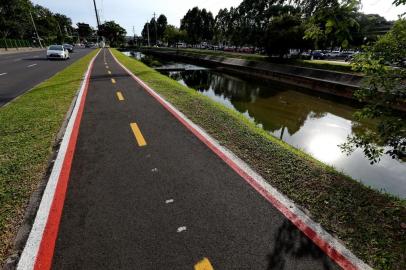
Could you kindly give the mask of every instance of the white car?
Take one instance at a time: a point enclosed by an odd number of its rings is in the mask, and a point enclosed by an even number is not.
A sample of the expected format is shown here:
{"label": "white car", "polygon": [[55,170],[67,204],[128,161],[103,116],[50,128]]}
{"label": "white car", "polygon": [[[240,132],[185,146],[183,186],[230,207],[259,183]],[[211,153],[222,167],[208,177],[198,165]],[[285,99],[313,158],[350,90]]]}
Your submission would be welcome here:
{"label": "white car", "polygon": [[47,59],[61,59],[66,60],[70,58],[70,56],[68,50],[63,47],[63,45],[52,45],[48,47],[47,52]]}

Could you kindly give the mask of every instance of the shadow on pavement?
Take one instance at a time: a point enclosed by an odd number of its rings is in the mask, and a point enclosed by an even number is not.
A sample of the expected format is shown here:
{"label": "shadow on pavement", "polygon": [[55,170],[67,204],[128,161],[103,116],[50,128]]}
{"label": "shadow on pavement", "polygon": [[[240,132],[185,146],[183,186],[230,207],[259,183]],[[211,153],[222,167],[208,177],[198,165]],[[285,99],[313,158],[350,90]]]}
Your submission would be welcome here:
{"label": "shadow on pavement", "polygon": [[[320,268],[326,270],[341,269],[333,263],[325,253],[300,231],[298,230],[296,226],[286,219],[277,232],[276,240],[273,246],[273,251],[268,256],[269,264],[267,270],[297,269],[299,269],[295,262],[299,260],[304,261],[308,261],[310,267],[316,263]],[[310,269],[315,269],[313,268],[307,268]]]}

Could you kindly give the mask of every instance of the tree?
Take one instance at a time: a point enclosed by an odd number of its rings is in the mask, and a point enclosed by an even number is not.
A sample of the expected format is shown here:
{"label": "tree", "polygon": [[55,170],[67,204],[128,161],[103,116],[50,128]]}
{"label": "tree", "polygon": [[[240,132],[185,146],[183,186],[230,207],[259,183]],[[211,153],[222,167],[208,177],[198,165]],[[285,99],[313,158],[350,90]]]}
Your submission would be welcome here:
{"label": "tree", "polygon": [[162,15],[159,16],[157,20],[157,32],[158,40],[162,40],[164,38],[164,34],[167,26],[168,24],[166,16],[162,14]]}
{"label": "tree", "polygon": [[308,48],[309,44],[303,38],[305,29],[301,19],[300,14],[290,15],[292,14],[283,14],[283,15],[273,18],[271,22],[269,23],[265,38],[264,46],[268,55],[274,55],[276,54],[282,57],[286,54],[289,53],[289,49],[301,49]]}
{"label": "tree", "polygon": [[355,18],[359,26],[357,29],[351,29],[351,33],[352,39],[351,45],[358,47],[360,47],[369,43],[377,41],[378,37],[385,34],[392,28],[393,24],[392,22],[388,22],[385,18],[377,14],[365,14],[358,11]]}
{"label": "tree", "polygon": [[89,24],[83,23],[77,23],[78,30],[77,28],[77,30],[80,38],[82,39],[86,39],[90,38],[93,34],[94,31],[93,30],[90,26]]}
{"label": "tree", "polygon": [[307,25],[307,29],[305,32],[305,39],[313,40],[315,44],[315,47],[334,48],[336,45],[344,48],[348,47],[352,39],[351,33],[353,29],[355,29],[359,27],[356,17],[360,4],[359,0],[343,0],[343,3],[333,3],[327,7],[316,9],[311,17],[308,18]]}
{"label": "tree", "polygon": [[211,41],[213,37],[214,20],[213,16],[211,12],[207,12],[205,8],[201,10],[197,7],[195,7],[187,12],[181,21],[181,25],[180,29],[186,31],[188,37],[188,41],[193,44],[197,44],[203,41]]}
{"label": "tree", "polygon": [[123,28],[118,24],[113,21],[107,21],[100,25],[98,34],[106,38],[107,42],[109,42],[110,46],[115,47],[117,47],[122,46],[125,40],[126,30]]}
{"label": "tree", "polygon": [[32,32],[32,28],[30,22],[29,11],[32,7],[31,3],[26,1],[20,0],[0,0],[0,32],[3,38],[5,39],[9,37],[14,38],[19,38],[30,37]]}
{"label": "tree", "polygon": [[58,33],[61,37],[63,43],[64,41],[67,36],[71,36],[72,32],[73,32],[72,21],[71,19],[66,16],[62,14],[56,13],[58,14],[54,14],[57,24],[59,33]]}
{"label": "tree", "polygon": [[365,154],[373,163],[378,161],[380,156],[384,153],[384,149],[378,145],[385,145],[390,148],[385,152],[397,159],[406,159],[406,122],[399,113],[393,110],[398,106],[405,106],[406,102],[406,68],[397,68],[389,65],[402,65],[406,58],[406,19],[401,19],[396,22],[391,31],[379,38],[374,45],[364,48],[364,53],[358,55],[353,62],[353,69],[366,75],[365,85],[354,94],[360,101],[366,103],[363,109],[357,112],[356,117],[360,119],[375,119],[378,123],[378,127],[376,131],[370,130],[361,136],[355,136],[349,137],[347,143],[342,145],[343,150],[350,154],[357,147],[362,148]]}
{"label": "tree", "polygon": [[172,25],[168,25],[165,30],[164,36],[164,40],[170,45],[174,45],[178,43],[178,42],[185,41],[185,40],[187,37],[187,36],[186,32]]}
{"label": "tree", "polygon": [[393,4],[397,6],[404,5],[406,5],[406,0],[394,0]]}

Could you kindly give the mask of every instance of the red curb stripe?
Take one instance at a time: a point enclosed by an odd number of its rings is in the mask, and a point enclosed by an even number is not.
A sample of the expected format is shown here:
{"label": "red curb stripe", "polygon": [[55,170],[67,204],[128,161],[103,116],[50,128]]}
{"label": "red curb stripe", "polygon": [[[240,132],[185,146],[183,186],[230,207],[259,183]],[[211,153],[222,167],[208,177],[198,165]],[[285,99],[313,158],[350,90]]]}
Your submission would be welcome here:
{"label": "red curb stripe", "polygon": [[51,269],[53,256],[55,248],[56,240],[58,233],[66,195],[72,163],[77,141],[86,98],[91,75],[93,68],[94,58],[90,65],[88,76],[86,79],[83,93],[81,101],[72,131],[67,150],[57,185],[47,221],[35,262],[34,267],[35,270],[44,270]]}
{"label": "red curb stripe", "polygon": [[165,103],[161,97],[145,83],[125,67],[113,56],[120,66],[153,97],[191,132],[234,170],[238,174],[275,207],[302,232],[310,239],[326,254],[341,267],[346,270],[357,270],[358,268],[342,254],[328,243],[321,238],[317,233],[289,209],[282,204],[279,200],[267,191],[254,179],[250,176],[232,160],[226,156],[223,152],[208,140],[197,130],[182,118],[178,113]]}

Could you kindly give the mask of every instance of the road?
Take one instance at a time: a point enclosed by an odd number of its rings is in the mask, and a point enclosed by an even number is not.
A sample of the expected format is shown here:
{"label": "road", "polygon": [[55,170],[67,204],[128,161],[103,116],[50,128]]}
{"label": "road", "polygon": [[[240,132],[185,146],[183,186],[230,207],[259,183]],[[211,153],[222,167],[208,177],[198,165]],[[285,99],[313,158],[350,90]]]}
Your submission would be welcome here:
{"label": "road", "polygon": [[[231,269],[340,269],[331,259],[276,208],[250,185],[234,170],[153,97],[115,62],[106,49],[96,59],[83,109],[72,163],[63,170],[60,177],[68,179],[65,199],[62,184],[58,184],[48,220],[35,263],[35,269],[46,269],[52,265],[52,269]],[[24,270],[34,260],[24,252],[24,262],[18,266]],[[29,240],[28,249],[34,247]],[[54,208],[61,203],[61,209]],[[58,217],[58,210],[63,213]]]}
{"label": "road", "polygon": [[75,61],[89,53],[92,49],[78,49],[73,53],[71,55],[71,59],[64,61],[48,61],[46,58],[46,51],[42,51],[0,55],[0,107],[4,106],[4,105],[20,95],[31,89],[38,84],[49,78],[58,72],[62,70]]}

